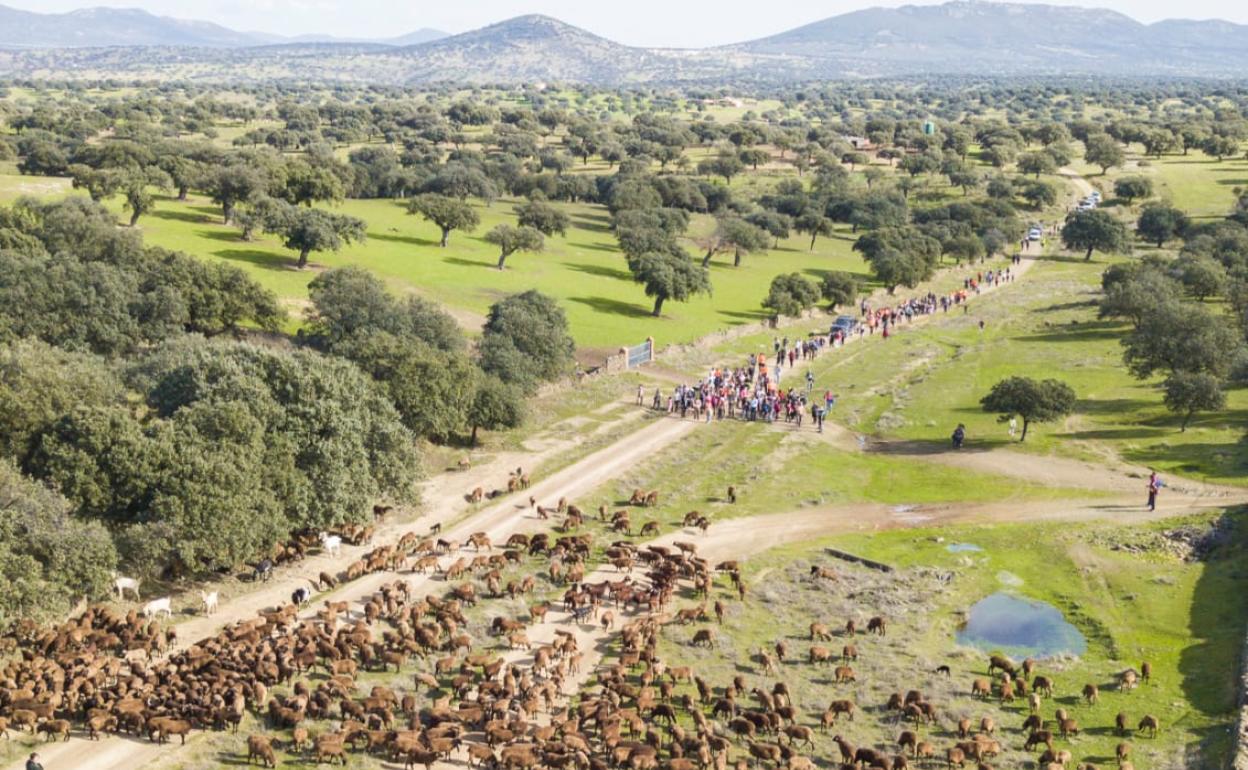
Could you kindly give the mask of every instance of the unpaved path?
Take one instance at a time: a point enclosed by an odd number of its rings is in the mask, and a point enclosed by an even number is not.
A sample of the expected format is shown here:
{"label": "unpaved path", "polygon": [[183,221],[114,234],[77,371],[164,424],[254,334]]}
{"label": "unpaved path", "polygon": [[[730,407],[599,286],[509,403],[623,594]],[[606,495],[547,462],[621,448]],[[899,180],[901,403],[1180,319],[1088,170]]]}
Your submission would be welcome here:
{"label": "unpaved path", "polygon": [[[838,532],[939,525],[957,522],[1123,517],[1127,504],[1111,504],[1098,500],[1084,503],[1062,502],[904,507],[863,504],[810,508],[789,513],[729,520],[713,525],[707,535],[695,538],[683,529],[655,540],[654,544],[669,544],[676,539],[694,539],[701,555],[712,559],[745,558],[776,546]],[[485,531],[496,543],[514,532],[545,527],[528,511],[527,495],[549,504],[559,497],[577,498],[586,495],[658,451],[692,433],[698,422],[667,419],[653,422],[537,483],[526,493],[517,493],[473,511],[443,533],[443,537],[460,542],[474,532]],[[536,452],[501,452],[466,473],[440,473],[424,485],[427,514],[415,520],[378,527],[376,542],[392,542],[407,531],[423,533],[432,525],[465,510],[463,495],[474,486],[495,487],[514,466],[532,467],[570,444],[555,439]],[[317,556],[283,572],[263,588],[228,601],[216,616],[196,618],[179,625],[180,642],[185,644],[207,638],[229,623],[252,618],[261,610],[285,603],[293,589],[305,585],[321,570],[337,572],[369,549],[344,547],[340,557]],[[150,764],[181,747],[119,737],[91,743],[77,737],[69,742],[46,745],[39,751],[45,766],[61,769],[125,770]],[[608,633],[597,624],[573,628],[586,658],[574,686],[586,681],[601,654]],[[352,582],[320,598],[359,603],[396,578],[393,573],[377,573]],[[530,627],[526,632],[534,644],[552,640],[557,629],[569,630],[569,615],[552,610],[550,621]],[[434,580],[432,576],[412,575],[405,577],[418,591]],[[617,572],[599,568],[587,580],[615,579]],[[1178,496],[1153,516],[1172,515],[1182,498]],[[1017,278],[1031,268],[1033,261],[1026,259],[1011,270]],[[506,652],[508,659],[525,660],[528,652]],[[919,317],[897,331],[939,316]],[[769,532],[766,538],[756,537],[761,528]],[[982,288],[982,293],[996,290],[999,286]],[[1016,459],[999,460],[1012,467]],[[621,419],[635,419],[637,411]],[[21,760],[10,767],[21,770]]]}
{"label": "unpaved path", "polygon": [[1059,175],[1069,180],[1080,192],[1083,197],[1091,194],[1095,189],[1091,183],[1084,177],[1072,168],[1068,167],[1063,167],[1058,170]]}
{"label": "unpaved path", "polygon": [[[528,492],[507,496],[500,502],[487,505],[458,524],[443,531],[441,537],[460,542],[475,532],[484,531],[497,543],[513,532],[545,526],[528,508],[527,495],[551,504],[561,496],[572,498],[587,495],[605,482],[623,473],[653,453],[693,431],[697,423],[661,420],[653,422],[617,442],[532,485]],[[176,746],[157,747],[142,741],[113,737],[95,743],[79,739],[44,746],[40,753],[46,767],[59,769],[80,768],[87,770],[128,770],[153,760],[163,752],[177,750]],[[226,606],[215,616],[194,619],[179,626],[179,640],[186,645],[214,634],[226,624],[255,617],[260,610],[287,603],[293,587],[275,586],[254,592]],[[319,598],[357,603],[370,597],[384,585],[397,579],[395,573],[383,572],[367,575]],[[435,581],[432,575],[411,575],[406,578],[418,591]],[[292,575],[273,584],[306,585],[307,577]],[[312,559],[306,568],[313,577],[317,564]],[[417,527],[433,518],[426,517],[412,524]],[[309,617],[315,614],[315,608],[309,608],[303,615]],[[9,766],[20,770],[22,761]]]}

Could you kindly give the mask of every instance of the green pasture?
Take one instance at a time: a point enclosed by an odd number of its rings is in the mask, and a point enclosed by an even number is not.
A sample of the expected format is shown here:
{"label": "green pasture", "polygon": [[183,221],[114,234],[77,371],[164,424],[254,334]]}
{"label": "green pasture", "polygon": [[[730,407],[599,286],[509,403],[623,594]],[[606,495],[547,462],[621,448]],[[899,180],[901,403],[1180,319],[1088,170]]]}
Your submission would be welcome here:
{"label": "green pasture", "polygon": [[[246,243],[235,228],[222,225],[220,209],[201,195],[193,195],[184,203],[165,195],[139,224],[147,243],[241,266],[284,300],[296,320],[306,306],[307,285],[321,270],[348,265],[362,265],[380,276],[398,293],[415,292],[445,305],[470,329],[478,329],[490,305],[505,295],[536,288],[557,298],[567,314],[572,331],[580,347],[605,352],[653,336],[659,344],[688,342],[715,331],[766,318],[760,304],[774,275],[798,271],[817,279],[825,270],[845,270],[865,275],[866,265],[851,249],[853,238],[847,229],[830,238],[820,238],[812,252],[806,237],[796,234],[766,253],[745,256],[741,268],[732,268],[732,254],[715,256],[711,270],[713,293],[684,303],[666,302],[662,319],[650,316],[653,302],[632,279],[616,244],[605,208],[582,204],[558,204],[571,216],[573,225],[565,237],[548,238],[545,252],[510,256],[505,271],[496,270],[497,250],[482,238],[495,224],[515,222],[514,200],[500,199],[488,207],[478,203],[482,224],[474,234],[453,232],[448,249],[438,248],[438,229],[417,216],[408,215],[400,200],[349,200],[333,210],[363,218],[369,225],[367,242],[347,246],[339,253],[314,253],[310,270],[294,270],[295,254],[267,235]],[[70,187],[64,180],[0,175],[0,203],[20,196],[64,194]],[[711,227],[709,217],[697,217],[689,231],[694,235]],[[108,202],[122,216],[120,198]]]}
{"label": "green pasture", "polygon": [[1080,398],[1074,414],[1059,424],[1033,424],[1025,443],[1012,442],[1015,449],[1102,459],[1106,448],[1132,463],[1151,465],[1165,472],[1229,484],[1248,485],[1248,448],[1240,442],[1248,407],[1248,394],[1242,389],[1230,389],[1225,411],[1195,416],[1185,433],[1179,431],[1180,419],[1164,409],[1158,381],[1135,381],[1123,366],[1119,341],[1129,328],[1122,323],[1097,319],[1095,304],[1106,259],[1099,257],[1090,262],[1053,256],[1040,261],[1016,285],[971,300],[968,313],[959,308],[908,330],[904,328],[887,341],[877,338],[821,355],[813,364],[818,389],[831,389],[840,396],[831,417],[864,434],[943,445],[958,422],[966,424],[971,450],[1009,444],[1006,428],[980,409],[979,401],[997,381],[1009,376],[1055,377],[1070,383]]}
{"label": "green pasture", "polygon": [[[1054,697],[1042,700],[1041,715],[1051,722],[1056,708],[1065,708],[1081,727],[1080,735],[1056,739],[1054,748],[1072,751],[1075,763],[1113,764],[1117,743],[1128,742],[1137,768],[1223,767],[1234,742],[1235,679],[1244,623],[1248,617],[1242,512],[1231,512],[1233,539],[1204,561],[1186,561],[1152,548],[1137,554],[1119,550],[1123,544],[1155,543],[1162,531],[1178,525],[1207,525],[1213,516],[1134,528],[1108,524],[972,526],[848,535],[774,549],[748,560],[741,569],[751,597],[742,605],[725,578],[718,578],[714,597],[729,605],[714,651],[689,646],[695,627],[667,626],[660,653],[669,665],[689,665],[717,689],[735,675],[744,675],[750,687],[778,680],[788,683],[803,724],[817,724],[817,716],[832,699],[849,698],[859,707],[855,721],[839,720],[835,730],[858,745],[893,750],[901,729],[915,729],[941,752],[956,741],[956,720],[994,718],[1004,766],[1023,766],[1041,753],[1023,751],[1026,700],[1005,703],[970,696],[971,681],[986,675],[988,652],[958,646],[953,638],[971,605],[997,590],[1050,603],[1083,633],[1089,645],[1086,654],[1039,660],[1038,672],[1054,679]],[[889,619],[888,637],[858,636],[855,684],[833,684],[830,666],[819,669],[806,661],[811,621],[840,629],[848,618],[864,619],[879,614]],[[941,711],[936,725],[901,727],[882,709],[889,693],[919,688]],[[898,572],[886,575],[833,560],[822,552],[830,546],[892,565]],[[1124,712],[1133,728],[1145,713],[1161,720],[1158,737],[1115,734],[1114,718]],[[1147,660],[1153,665],[1154,679],[1127,693],[1116,688],[1116,674]],[[764,674],[756,653],[783,639],[790,653],[778,674]],[[841,578],[831,583],[808,576],[812,563],[833,568]],[[836,756],[829,734],[816,738],[815,757]],[[970,542],[984,550],[966,555],[948,552],[949,542]],[[1099,701],[1091,706],[1079,695],[1089,682],[1100,687]],[[839,635],[825,645],[835,651],[850,640]],[[949,678],[934,673],[940,663],[952,668]]]}
{"label": "green pasture", "polygon": [[[824,434],[817,433],[807,417],[803,425],[726,420],[699,425],[688,435],[591,494],[582,506],[588,510],[603,504],[618,508],[637,488],[661,492],[658,508],[634,511],[634,523],[655,519],[664,531],[678,524],[688,510],[702,510],[716,520],[754,515],[768,515],[810,506],[862,503],[893,505],[954,502],[1062,500],[1094,496],[1088,490],[1056,488],[1012,477],[970,471],[912,458],[899,458],[863,452],[833,442],[830,426]],[[727,486],[734,485],[740,498],[734,506],[724,503]]]}

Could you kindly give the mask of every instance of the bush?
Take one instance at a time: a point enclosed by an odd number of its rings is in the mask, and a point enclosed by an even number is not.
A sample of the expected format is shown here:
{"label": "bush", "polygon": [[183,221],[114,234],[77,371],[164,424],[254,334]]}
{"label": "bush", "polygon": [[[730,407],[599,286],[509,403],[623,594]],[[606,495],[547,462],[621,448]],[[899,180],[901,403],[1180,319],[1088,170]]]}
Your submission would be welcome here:
{"label": "bush", "polygon": [[812,281],[797,273],[777,275],[773,278],[768,295],[762,302],[762,306],[770,310],[777,315],[797,316],[814,305],[820,298],[820,290]]}

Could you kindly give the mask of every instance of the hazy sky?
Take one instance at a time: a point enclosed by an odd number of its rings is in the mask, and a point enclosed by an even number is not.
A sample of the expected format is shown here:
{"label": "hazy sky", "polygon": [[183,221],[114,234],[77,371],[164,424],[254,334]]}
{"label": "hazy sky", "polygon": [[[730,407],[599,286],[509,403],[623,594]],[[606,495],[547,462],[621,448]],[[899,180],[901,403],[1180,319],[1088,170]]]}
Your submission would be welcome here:
{"label": "hazy sky", "polygon": [[[906,3],[890,0],[773,0],[761,3],[756,0],[445,0],[210,0],[202,3],[186,0],[0,0],[5,5],[43,12],[63,11],[94,5],[142,8],[157,14],[213,21],[233,28],[287,34],[321,33],[359,37],[390,37],[425,26],[458,33],[521,14],[544,13],[623,43],[642,46],[695,47],[730,43],[760,37],[840,13],[874,5],[896,6]],[[1049,0],[1057,4],[1110,7],[1145,22],[1178,16],[1189,18],[1220,18],[1248,24],[1248,4],[1238,0],[1189,0],[1181,4],[1159,0]]]}

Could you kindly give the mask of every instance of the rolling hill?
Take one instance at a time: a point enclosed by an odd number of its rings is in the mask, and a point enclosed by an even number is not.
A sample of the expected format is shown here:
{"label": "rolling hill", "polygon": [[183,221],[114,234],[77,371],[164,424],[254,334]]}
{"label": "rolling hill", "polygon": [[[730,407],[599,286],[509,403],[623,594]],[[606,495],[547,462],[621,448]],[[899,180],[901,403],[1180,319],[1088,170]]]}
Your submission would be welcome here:
{"label": "rolling hill", "polygon": [[86,8],[64,13],[38,13],[0,5],[0,48],[21,49],[43,49],[121,46],[192,47],[228,48],[233,47],[250,47],[276,43],[376,43],[395,46],[404,46],[432,41],[447,36],[438,30],[424,28],[396,37],[379,40],[348,39],[325,35],[286,36],[256,32],[239,32],[211,22],[187,20],[155,15],[143,10],[100,7]]}
{"label": "rolling hill", "polygon": [[546,16],[525,15],[450,37],[429,29],[386,40],[364,41],[310,36],[287,38],[236,32],[209,23],[180,21],[135,11],[88,10],[64,14],[33,14],[0,7],[0,50],[0,76],[140,77],[160,79],[345,81],[399,85],[439,81],[482,83],[554,81],[610,85],[648,83],[776,82],[844,78],[931,75],[1070,75],[1196,77],[1240,77],[1248,68],[1248,26],[1222,21],[1171,20],[1146,25],[1114,11],[1063,6],[956,0],[939,5],[870,8],[840,15],[761,39],[705,49],[653,49],[628,46]]}

